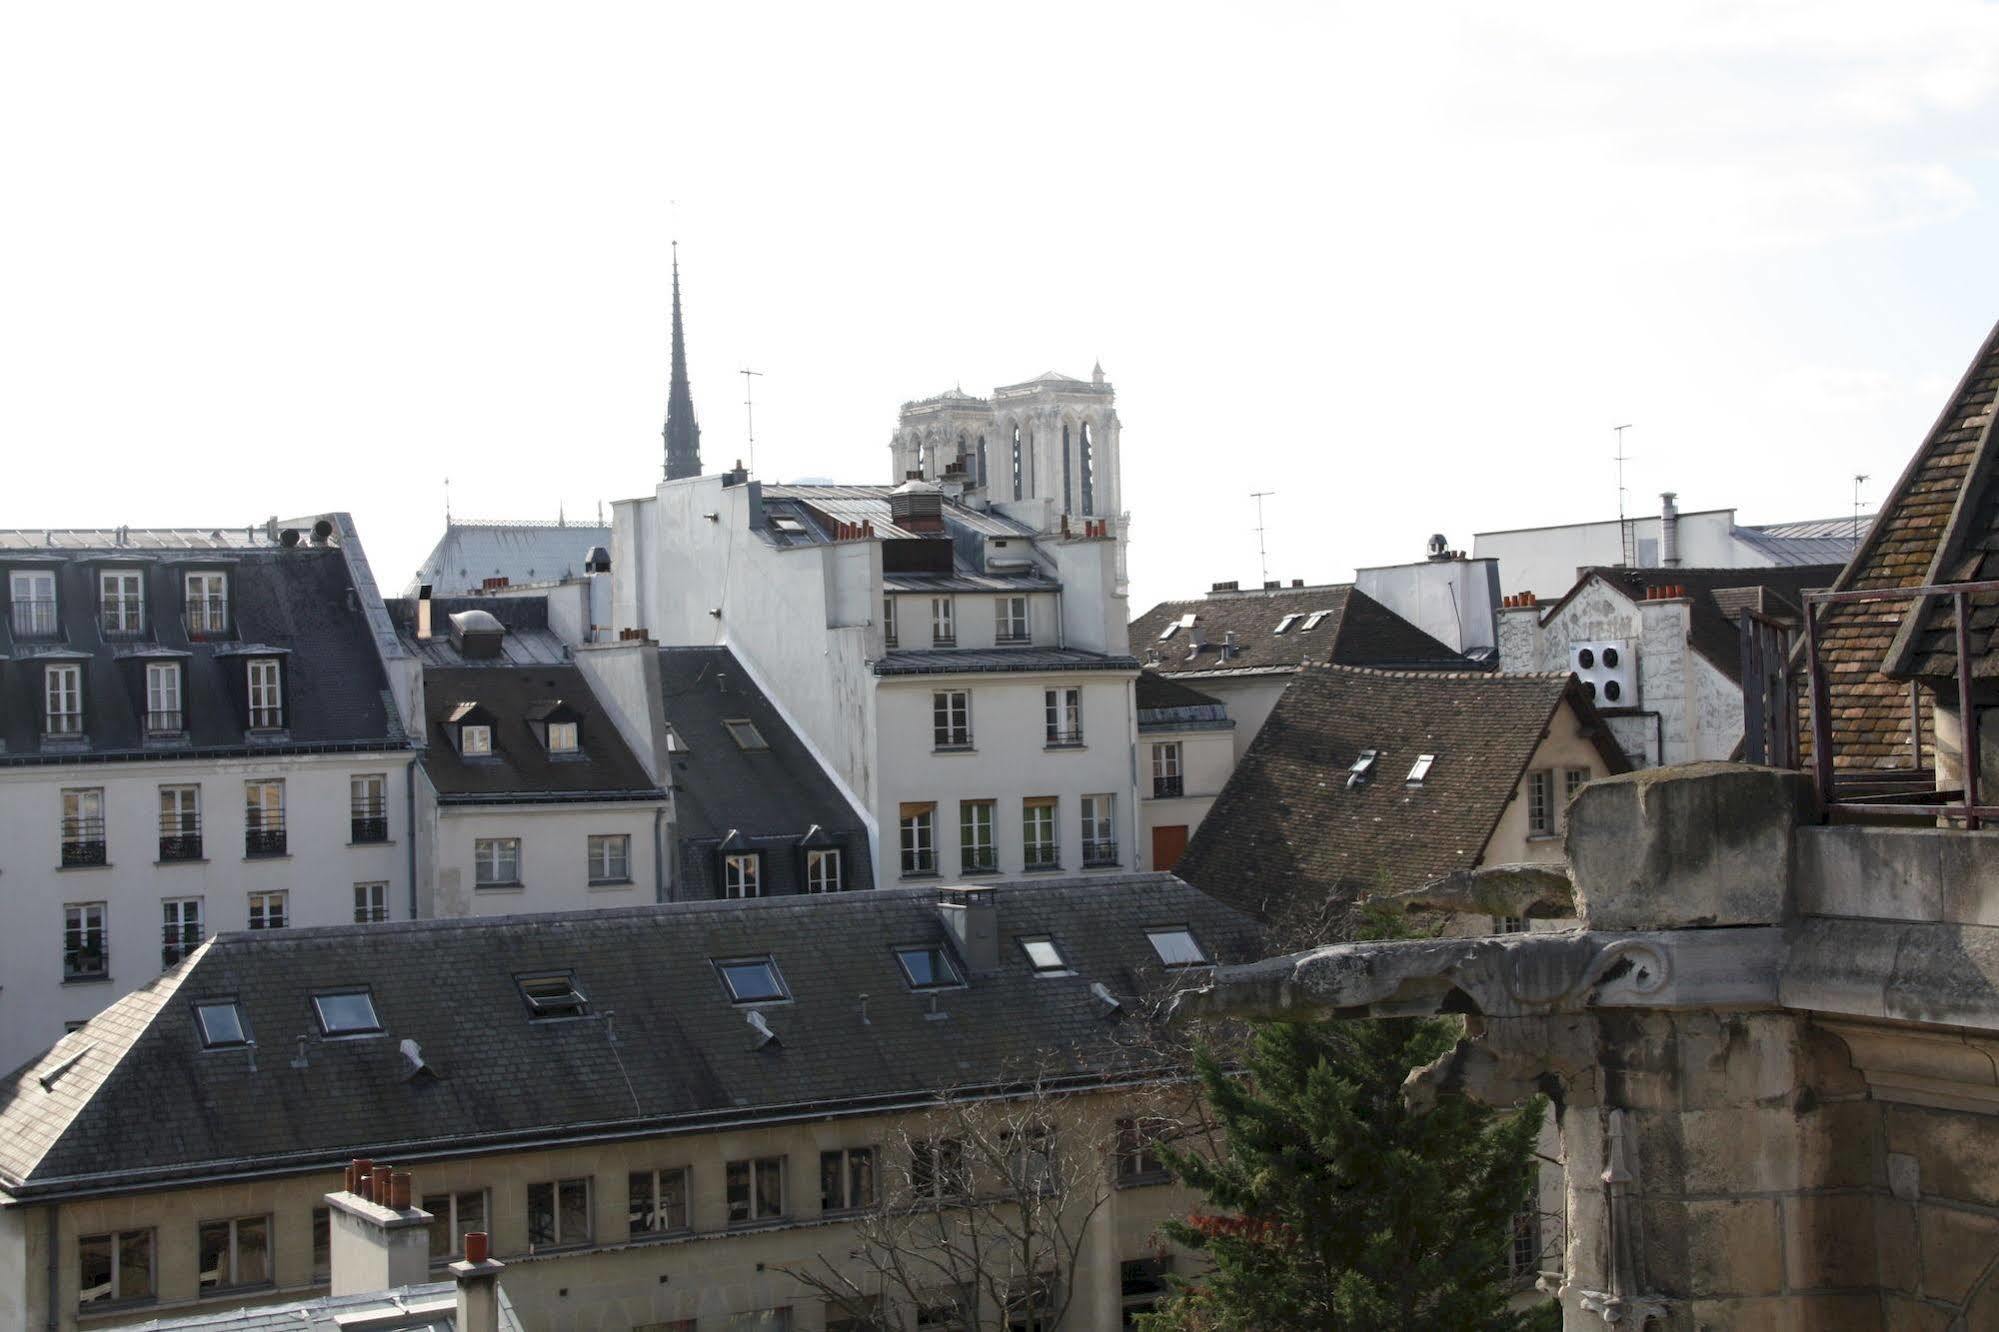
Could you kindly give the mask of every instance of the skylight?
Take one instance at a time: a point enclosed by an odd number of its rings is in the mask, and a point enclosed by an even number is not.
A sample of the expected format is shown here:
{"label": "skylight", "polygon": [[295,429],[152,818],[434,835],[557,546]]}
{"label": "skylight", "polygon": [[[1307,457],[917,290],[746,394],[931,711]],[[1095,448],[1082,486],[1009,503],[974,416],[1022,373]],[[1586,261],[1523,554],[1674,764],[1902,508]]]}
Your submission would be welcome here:
{"label": "skylight", "polygon": [[1183,926],[1148,930],[1147,936],[1162,964],[1170,969],[1210,965],[1209,959],[1204,950],[1188,929]]}
{"label": "skylight", "polygon": [[938,946],[918,946],[895,949],[895,954],[907,981],[912,989],[920,991],[954,987],[963,984],[946,952]]}
{"label": "skylight", "polygon": [[234,999],[198,1003],[194,1008],[204,1048],[213,1049],[247,1044],[248,1038],[239,1007]]}
{"label": "skylight", "polygon": [[788,997],[774,960],[767,956],[716,962],[717,968],[733,1003],[744,1004],[782,1001]]}
{"label": "skylight", "polygon": [[343,992],[315,994],[313,1000],[323,1035],[338,1036],[379,1032],[381,1028],[370,994],[364,990]]}
{"label": "skylight", "polygon": [[1320,610],[1309,614],[1301,628],[1301,632],[1314,630],[1327,616],[1333,613],[1329,610]]}
{"label": "skylight", "polygon": [[587,999],[579,990],[569,972],[524,975],[518,979],[520,991],[528,1006],[531,1020],[585,1016],[588,1011]]}
{"label": "skylight", "polygon": [[1419,785],[1423,783],[1436,759],[1436,754],[1420,754],[1412,767],[1406,779],[1409,785]]}
{"label": "skylight", "polygon": [[753,722],[747,719],[725,719],[723,724],[736,744],[745,751],[758,751],[768,749],[768,745]]}
{"label": "skylight", "polygon": [[1378,751],[1370,749],[1361,751],[1348,770],[1347,787],[1352,789],[1366,782],[1371,775],[1375,763],[1378,757]]}
{"label": "skylight", "polygon": [[1196,618],[1195,614],[1188,613],[1168,623],[1164,630],[1158,636],[1158,641],[1165,641],[1171,638],[1179,630],[1192,628]]}
{"label": "skylight", "polygon": [[1021,936],[1019,942],[1033,969],[1038,974],[1066,971],[1068,966],[1060,951],[1049,935]]}
{"label": "skylight", "polygon": [[1283,616],[1273,632],[1275,634],[1282,634],[1286,632],[1303,617],[1303,613],[1290,613]]}

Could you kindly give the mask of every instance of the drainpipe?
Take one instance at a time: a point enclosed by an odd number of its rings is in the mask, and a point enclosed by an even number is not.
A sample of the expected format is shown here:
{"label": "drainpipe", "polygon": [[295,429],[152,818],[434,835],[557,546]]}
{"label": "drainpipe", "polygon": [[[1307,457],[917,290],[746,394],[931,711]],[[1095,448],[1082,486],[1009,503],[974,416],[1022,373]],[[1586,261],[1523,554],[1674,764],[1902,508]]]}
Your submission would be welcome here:
{"label": "drainpipe", "polygon": [[653,832],[655,872],[655,901],[662,904],[667,900],[665,882],[665,845],[662,832],[665,810],[663,805],[656,808]]}
{"label": "drainpipe", "polygon": [[416,852],[417,830],[415,818],[414,777],[419,755],[412,755],[407,764],[405,774],[406,818],[409,918],[413,920],[417,918],[417,861]]}
{"label": "drainpipe", "polygon": [[60,1321],[59,1300],[60,1257],[58,1245],[59,1237],[59,1205],[51,1203],[45,1209],[47,1221],[47,1302],[46,1327],[49,1332],[59,1332]]}

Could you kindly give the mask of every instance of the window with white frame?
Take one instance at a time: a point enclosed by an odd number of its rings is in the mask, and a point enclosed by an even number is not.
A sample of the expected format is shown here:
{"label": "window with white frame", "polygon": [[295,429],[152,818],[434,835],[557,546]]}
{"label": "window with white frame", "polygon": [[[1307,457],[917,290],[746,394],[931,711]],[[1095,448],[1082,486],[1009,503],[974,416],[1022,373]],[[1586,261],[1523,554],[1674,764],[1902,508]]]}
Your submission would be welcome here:
{"label": "window with white frame", "polygon": [[159,860],[163,862],[178,861],[199,861],[202,857],[202,834],[200,808],[200,789],[198,785],[162,785],[158,791],[159,829]]}
{"label": "window with white frame", "polygon": [[185,608],[187,633],[193,638],[204,638],[224,635],[228,630],[227,574],[217,571],[189,572],[185,578]]}
{"label": "window with white frame", "polygon": [[64,908],[63,980],[101,980],[108,976],[108,955],[105,902],[67,904]]}
{"label": "window with white frame", "polygon": [[587,846],[589,882],[593,884],[630,883],[630,836],[625,834],[607,835],[588,835]]}
{"label": "window with white frame", "polygon": [[969,692],[964,690],[942,690],[933,692],[933,740],[935,749],[968,749],[972,744],[969,716]]}
{"label": "window with white frame", "polygon": [[281,729],[284,724],[280,680],[280,662],[274,658],[251,658],[248,662],[249,708],[249,728],[259,730]]}
{"label": "window with white frame", "polygon": [[1118,848],[1115,825],[1115,796],[1110,794],[1085,795],[1081,799],[1081,825],[1083,844],[1083,860],[1085,867],[1115,866],[1118,862]]}
{"label": "window with white frame", "polygon": [[726,1170],[726,1193],[729,1224],[743,1224],[779,1218],[786,1214],[784,1180],[784,1156],[767,1157],[727,1162]]}
{"label": "window with white frame", "polygon": [[842,857],[840,849],[808,849],[806,853],[806,869],[807,891],[811,893],[835,893],[843,890],[842,867]]}
{"label": "window with white frame", "polygon": [[100,573],[100,608],[103,631],[108,636],[130,637],[140,634],[143,628],[143,578],[137,570],[105,570]]}
{"label": "window with white frame", "polygon": [[591,1210],[591,1180],[587,1177],[530,1184],[527,1188],[527,1220],[530,1251],[589,1243],[592,1237]]}
{"label": "window with white frame", "polygon": [[64,868],[106,865],[107,861],[105,810],[103,788],[64,788],[61,793],[60,863]]}
{"label": "window with white frame", "polygon": [[551,754],[562,755],[572,755],[578,753],[578,725],[575,721],[557,722],[547,723],[547,749]]}
{"label": "window with white frame", "polygon": [[462,755],[469,757],[479,757],[490,756],[492,749],[491,726],[483,724],[468,724],[460,726],[460,750]]}
{"label": "window with white frame", "polygon": [[725,897],[731,899],[745,899],[759,897],[761,893],[761,854],[755,852],[726,854],[723,863]]}
{"label": "window with white frame", "polygon": [[19,570],[11,573],[9,582],[11,627],[16,638],[48,638],[58,634],[58,625],[55,577],[53,571],[35,570]]}
{"label": "window with white frame", "polygon": [[266,1215],[200,1223],[198,1231],[198,1282],[200,1290],[209,1291],[266,1284],[272,1281],[270,1236],[271,1218]]}
{"label": "window with white frame", "polygon": [[1501,915],[1493,917],[1493,932],[1500,934],[1528,932],[1529,927],[1527,917],[1517,915]]}
{"label": "window with white frame", "polygon": [[169,968],[177,964],[198,947],[205,937],[202,898],[168,898],[162,900],[162,968]]}
{"label": "window with white frame", "polygon": [[993,872],[998,868],[994,838],[995,802],[991,800],[970,800],[960,802],[960,829],[961,873]]}
{"label": "window with white frame", "polygon": [[912,1190],[919,1199],[947,1199],[961,1197],[969,1192],[969,1176],[962,1142],[951,1138],[918,1139],[911,1143],[910,1180]]}
{"label": "window with white frame", "polygon": [[248,897],[248,927],[253,930],[286,928],[288,921],[288,890],[251,892]]}
{"label": "window with white frame", "polygon": [[1024,596],[1004,596],[996,599],[996,641],[1000,643],[1027,643],[1031,637],[1028,610],[1028,599]]}
{"label": "window with white frame", "polygon": [[1059,851],[1057,825],[1057,797],[1028,797],[1023,800],[1023,830],[1024,868],[1028,870],[1043,870],[1059,868]]}
{"label": "window with white frame", "polygon": [[1168,1121],[1158,1117],[1119,1118],[1116,1123],[1117,1141],[1117,1179],[1120,1184],[1163,1183],[1169,1179],[1168,1170],[1158,1150],[1159,1145],[1168,1139]]}
{"label": "window with white frame", "polygon": [[1154,743],[1151,747],[1152,793],[1155,798],[1175,798],[1184,795],[1184,784],[1182,768],[1182,741]]}
{"label": "window with white frame", "polygon": [[354,909],[354,923],[385,923],[389,918],[387,899],[388,884],[383,881],[355,883],[353,887]]}
{"label": "window with white frame", "polygon": [[357,844],[382,843],[388,841],[388,825],[385,774],[356,774],[350,776],[350,841]]}
{"label": "window with white frame", "polygon": [[152,1298],[156,1289],[155,1232],[148,1228],[81,1236],[77,1242],[78,1306],[109,1305]]}
{"label": "window with white frame", "polygon": [[687,1230],[690,1224],[689,1213],[688,1168],[676,1168],[628,1172],[628,1221],[632,1235],[663,1234]]}
{"label": "window with white frame", "polygon": [[1588,768],[1572,768],[1563,770],[1562,800],[1565,810],[1567,805],[1592,778],[1593,774]]}
{"label": "window with white frame", "polygon": [[82,670],[79,663],[63,663],[46,665],[44,672],[44,732],[53,736],[73,736],[82,734],[83,718],[81,695]]}
{"label": "window with white frame", "polygon": [[146,710],[144,723],[146,734],[153,736],[177,735],[184,730],[182,700],[182,669],[179,662],[151,662],[146,664]]}
{"label": "window with white frame", "polygon": [[946,596],[931,598],[932,630],[933,647],[955,647],[955,605],[954,598]]}
{"label": "window with white frame", "polygon": [[1554,795],[1554,777],[1552,771],[1538,770],[1527,774],[1528,836],[1533,837],[1553,837],[1557,830],[1557,813]]}
{"label": "window with white frame", "polygon": [[429,1253],[431,1266],[440,1266],[463,1254],[465,1235],[476,1232],[488,1232],[488,1196],[483,1188],[422,1196],[421,1208],[433,1217],[429,1227]]}
{"label": "window with white frame", "polygon": [[885,594],[883,600],[883,617],[884,647],[891,648],[898,646],[897,618],[896,612],[897,608],[896,597]]}
{"label": "window with white frame", "polygon": [[905,876],[934,874],[936,870],[934,831],[935,803],[902,803],[899,812],[899,828],[901,873]]}
{"label": "window with white frame", "polygon": [[1084,741],[1081,721],[1080,688],[1069,687],[1044,690],[1044,703],[1046,743],[1050,747],[1079,745]]}
{"label": "window with white frame", "polygon": [[520,838],[480,838],[475,840],[475,887],[495,887],[516,886],[520,884]]}
{"label": "window with white frame", "polygon": [[288,846],[285,803],[285,782],[281,779],[250,780],[245,782],[245,854],[250,857],[281,856],[287,853]]}
{"label": "window with white frame", "polygon": [[835,1213],[872,1207],[877,1199],[876,1170],[876,1153],[874,1147],[856,1147],[820,1152],[821,1204],[823,1213]]}

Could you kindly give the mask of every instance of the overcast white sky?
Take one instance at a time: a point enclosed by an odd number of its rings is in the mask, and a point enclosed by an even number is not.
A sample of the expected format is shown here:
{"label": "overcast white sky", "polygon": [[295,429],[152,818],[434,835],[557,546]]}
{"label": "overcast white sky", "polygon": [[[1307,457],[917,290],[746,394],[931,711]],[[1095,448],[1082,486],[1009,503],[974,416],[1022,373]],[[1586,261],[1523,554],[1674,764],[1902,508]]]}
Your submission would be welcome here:
{"label": "overcast white sky", "polygon": [[460,517],[549,518],[648,490],[660,472],[669,237],[678,222],[694,391],[711,469],[741,450],[743,365],[757,368],[758,474],[885,480],[897,404],[958,384],[979,392],[1054,368],[1083,376],[1100,356],[1120,395],[1135,607],[1257,573],[1251,490],[1267,490],[1271,575],[1322,580],[1421,554],[1424,537],[1613,514],[1610,426],[1628,421],[1634,510],[1675,488],[1685,509],[1735,505],[1746,522],[1845,514],[1856,471],[1879,498],[1999,312],[1999,10],[1987,5],[1802,2],[1794,5],[1256,5],[11,5],[0,20],[0,438],[0,526],[230,524],[332,508],[353,510],[384,587],[396,591],[441,531],[445,477]]}

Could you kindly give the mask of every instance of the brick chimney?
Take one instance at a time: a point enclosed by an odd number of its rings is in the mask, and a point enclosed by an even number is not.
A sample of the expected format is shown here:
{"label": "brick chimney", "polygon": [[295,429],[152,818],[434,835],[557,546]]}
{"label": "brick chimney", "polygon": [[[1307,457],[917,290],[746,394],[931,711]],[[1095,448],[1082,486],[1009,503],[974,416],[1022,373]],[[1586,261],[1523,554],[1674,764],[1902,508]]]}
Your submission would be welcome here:
{"label": "brick chimney", "polygon": [[506,1265],[489,1257],[489,1235],[485,1232],[470,1232],[465,1237],[465,1259],[448,1264],[456,1283],[456,1332],[500,1332],[498,1275]]}
{"label": "brick chimney", "polygon": [[408,1170],[396,1170],[359,1158],[348,1167],[345,1190],[325,1195],[330,1221],[331,1294],[335,1295],[364,1294],[426,1282],[429,1278],[428,1228],[433,1216],[411,1204],[412,1184]]}

